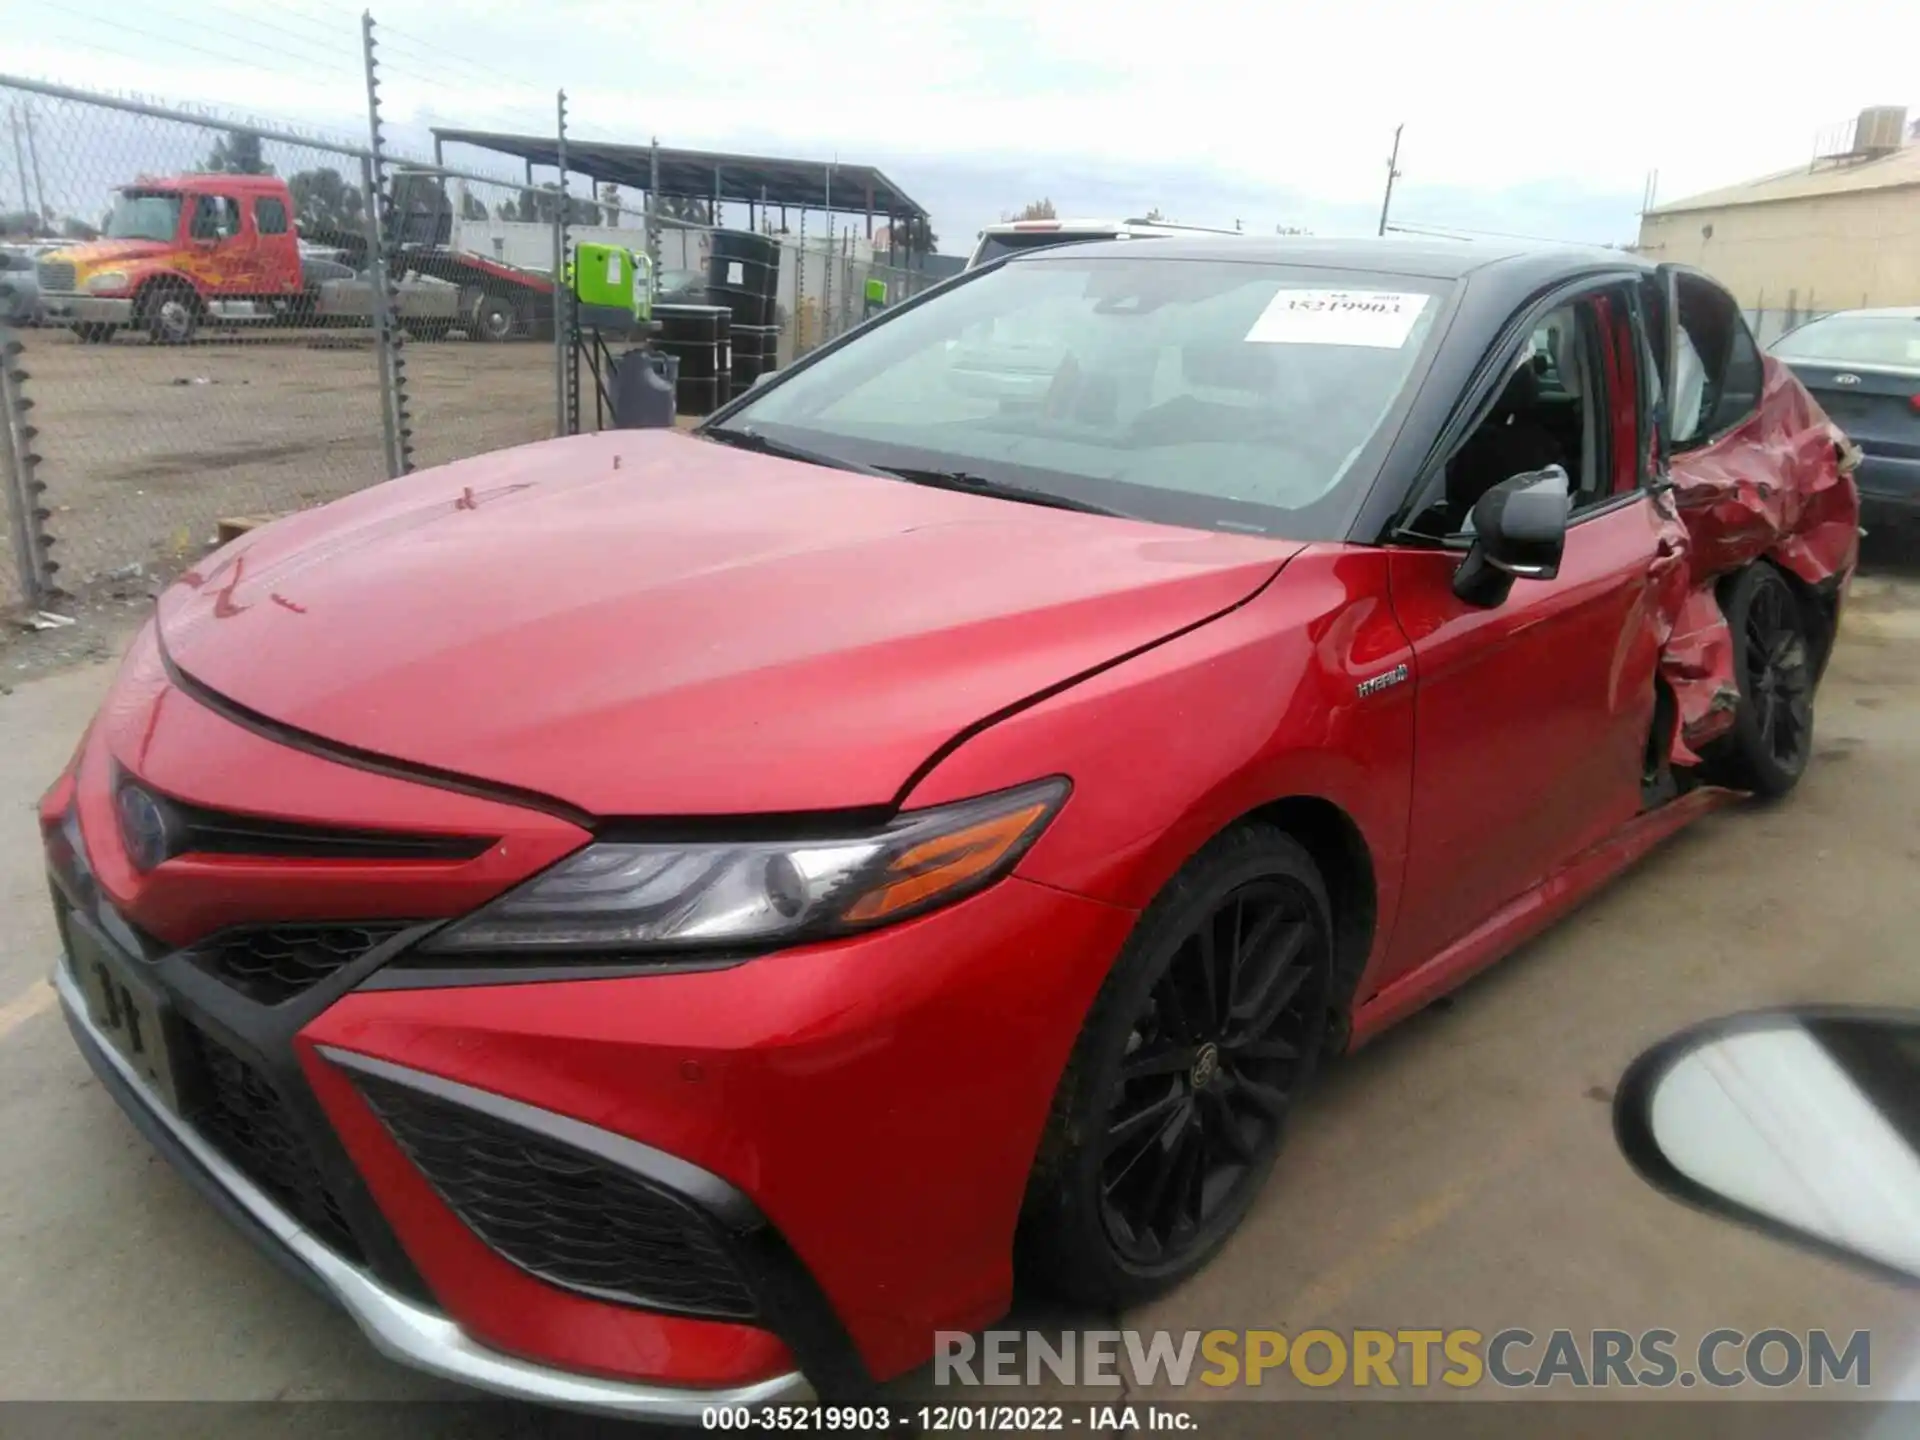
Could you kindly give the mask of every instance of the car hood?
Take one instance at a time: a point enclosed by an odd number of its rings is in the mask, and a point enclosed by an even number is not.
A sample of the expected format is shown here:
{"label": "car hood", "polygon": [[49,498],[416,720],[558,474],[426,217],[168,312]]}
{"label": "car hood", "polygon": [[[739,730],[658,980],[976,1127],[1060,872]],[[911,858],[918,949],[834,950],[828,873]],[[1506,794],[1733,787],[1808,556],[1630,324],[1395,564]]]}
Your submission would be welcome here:
{"label": "car hood", "polygon": [[941,744],[984,719],[1243,602],[1302,547],[1295,542],[1195,531],[1037,507],[756,455],[670,431],[624,431],[535,444],[424,472],[267,526],[219,552],[161,597],[160,634],[172,663],[206,688],[267,720],[376,755],[540,793],[594,814],[661,816],[805,811],[887,805]]}
{"label": "car hood", "polygon": [[171,243],[139,239],[88,241],[62,248],[39,257],[44,260],[73,263],[77,267],[90,269],[101,265],[167,254],[177,249]]}

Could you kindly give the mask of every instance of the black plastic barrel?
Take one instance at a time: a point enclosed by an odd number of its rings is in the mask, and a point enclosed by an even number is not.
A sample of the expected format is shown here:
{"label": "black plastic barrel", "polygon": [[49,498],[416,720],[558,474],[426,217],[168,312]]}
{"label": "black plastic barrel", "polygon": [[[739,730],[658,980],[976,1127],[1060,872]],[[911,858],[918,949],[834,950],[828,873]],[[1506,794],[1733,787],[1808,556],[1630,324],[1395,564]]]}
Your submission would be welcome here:
{"label": "black plastic barrel", "polygon": [[681,414],[705,415],[731,396],[731,315],[725,307],[716,305],[655,305],[652,316],[658,328],[653,348],[678,360],[678,409]]}
{"label": "black plastic barrel", "polygon": [[759,377],[772,371],[777,365],[778,326],[742,326],[735,323],[731,333],[733,383],[732,394],[739,395],[751,388]]}
{"label": "black plastic barrel", "polygon": [[736,325],[759,327],[773,323],[778,281],[779,247],[773,239],[750,232],[719,230],[711,234],[708,270],[708,299],[727,307]]}

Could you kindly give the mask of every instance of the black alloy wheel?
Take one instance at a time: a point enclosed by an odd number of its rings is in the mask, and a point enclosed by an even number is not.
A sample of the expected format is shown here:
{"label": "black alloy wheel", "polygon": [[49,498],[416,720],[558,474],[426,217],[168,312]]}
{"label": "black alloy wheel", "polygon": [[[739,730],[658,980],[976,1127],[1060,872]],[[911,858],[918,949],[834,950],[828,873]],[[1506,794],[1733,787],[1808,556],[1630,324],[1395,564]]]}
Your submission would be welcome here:
{"label": "black alloy wheel", "polygon": [[1805,639],[1801,632],[1795,600],[1782,582],[1758,587],[1746,617],[1745,676],[1748,690],[1756,707],[1761,742],[1767,754],[1780,766],[1802,766],[1812,721],[1812,677]]}
{"label": "black alloy wheel", "polygon": [[1156,1265],[1192,1246],[1251,1174],[1258,1158],[1276,1144],[1312,1034],[1325,1020],[1325,941],[1304,894],[1282,879],[1265,878],[1243,885],[1221,900],[1175,952],[1129,1033],[1100,1145],[1103,1217],[1110,1239],[1124,1257],[1141,1265]]}
{"label": "black alloy wheel", "polygon": [[1773,565],[1761,562],[1738,573],[1725,586],[1720,597],[1733,639],[1733,661],[1741,698],[1732,728],[1706,751],[1709,775],[1718,783],[1774,798],[1789,792],[1804,772],[1812,747],[1816,674],[1804,611],[1791,585]]}
{"label": "black alloy wheel", "polygon": [[1328,1031],[1332,1007],[1333,931],[1325,887],[1310,857],[1291,837],[1264,825],[1242,825],[1202,851],[1149,910],[1096,1002],[1069,1067],[1035,1174],[1022,1239],[1026,1259],[1070,1299],[1123,1305],[1159,1292],[1199,1269],[1244,1218],[1274,1161],[1293,1102],[1311,1075]]}

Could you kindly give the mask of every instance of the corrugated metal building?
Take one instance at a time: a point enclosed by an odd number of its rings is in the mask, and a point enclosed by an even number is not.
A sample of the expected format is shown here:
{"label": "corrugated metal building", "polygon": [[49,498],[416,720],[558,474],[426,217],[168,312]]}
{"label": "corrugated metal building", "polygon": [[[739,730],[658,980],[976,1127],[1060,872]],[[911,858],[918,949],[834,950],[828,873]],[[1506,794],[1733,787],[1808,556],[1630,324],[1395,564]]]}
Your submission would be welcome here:
{"label": "corrugated metal building", "polygon": [[1658,205],[1643,215],[1638,249],[1650,259],[1694,265],[1721,280],[1745,308],[1762,344],[1798,322],[1837,310],[1868,306],[1920,304],[1920,121],[1910,126],[1904,108],[1869,108],[1809,164],[1730,187]]}

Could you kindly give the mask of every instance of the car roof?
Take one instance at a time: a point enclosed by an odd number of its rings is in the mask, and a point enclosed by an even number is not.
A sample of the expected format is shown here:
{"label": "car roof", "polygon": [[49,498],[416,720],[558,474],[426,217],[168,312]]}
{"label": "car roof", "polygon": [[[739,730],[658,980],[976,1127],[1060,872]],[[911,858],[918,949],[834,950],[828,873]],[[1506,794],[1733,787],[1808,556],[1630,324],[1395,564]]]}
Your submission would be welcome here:
{"label": "car roof", "polygon": [[1183,233],[1158,239],[1149,251],[1127,242],[1095,241],[1018,253],[1003,263],[1058,263],[1103,256],[1150,257],[1157,260],[1235,260],[1294,266],[1399,274],[1441,280],[1457,280],[1477,270],[1511,264],[1544,271],[1590,269],[1597,263],[1651,270],[1651,264],[1629,252],[1596,247],[1482,240],[1454,241],[1397,236],[1342,239],[1194,234]]}
{"label": "car roof", "polygon": [[1821,320],[1848,317],[1860,317],[1878,319],[1903,319],[1920,320],[1920,306],[1858,308],[1832,312],[1807,321],[1806,325],[1814,324]]}

